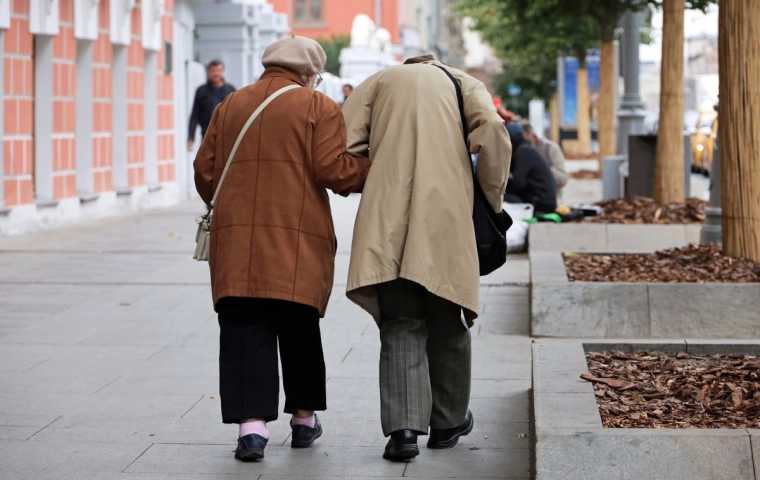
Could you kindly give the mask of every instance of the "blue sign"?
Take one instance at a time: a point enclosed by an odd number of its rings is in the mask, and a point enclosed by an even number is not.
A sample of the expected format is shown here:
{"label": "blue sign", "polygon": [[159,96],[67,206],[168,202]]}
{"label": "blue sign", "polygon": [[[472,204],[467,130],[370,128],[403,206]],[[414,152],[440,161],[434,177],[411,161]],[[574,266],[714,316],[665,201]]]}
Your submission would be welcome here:
{"label": "blue sign", "polygon": [[520,94],[521,92],[521,87],[515,84],[510,84],[508,87],[508,92],[510,96],[516,96]]}
{"label": "blue sign", "polygon": [[[567,57],[562,61],[563,77],[563,103],[561,107],[562,112],[561,123],[564,126],[577,126],[576,114],[577,112],[577,81],[578,59]],[[586,61],[586,65],[588,76],[588,81],[590,117],[592,124],[596,124],[598,119],[599,75],[599,52],[597,48],[588,50]]]}

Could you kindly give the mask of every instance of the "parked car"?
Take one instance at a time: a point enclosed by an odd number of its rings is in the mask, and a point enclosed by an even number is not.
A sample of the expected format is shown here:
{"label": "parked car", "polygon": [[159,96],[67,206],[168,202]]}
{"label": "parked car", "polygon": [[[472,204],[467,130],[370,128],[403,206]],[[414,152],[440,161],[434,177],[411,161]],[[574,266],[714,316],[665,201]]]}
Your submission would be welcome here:
{"label": "parked car", "polygon": [[692,159],[692,170],[696,173],[701,173],[708,177],[714,153],[714,143],[717,136],[717,113],[714,111],[704,111],[700,113],[696,126],[691,135]]}

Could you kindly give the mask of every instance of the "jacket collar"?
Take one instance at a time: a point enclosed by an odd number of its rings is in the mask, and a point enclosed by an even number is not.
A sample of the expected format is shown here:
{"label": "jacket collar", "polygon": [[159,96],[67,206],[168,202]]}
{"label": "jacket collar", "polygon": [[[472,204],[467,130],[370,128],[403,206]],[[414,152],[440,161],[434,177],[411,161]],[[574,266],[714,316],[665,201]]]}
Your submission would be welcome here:
{"label": "jacket collar", "polygon": [[424,55],[410,58],[405,61],[404,64],[415,64],[428,62],[433,61],[435,61],[435,57],[431,54],[427,54],[429,55]]}
{"label": "jacket collar", "polygon": [[223,88],[227,86],[226,78],[225,80],[223,77],[222,81],[222,85],[223,86],[219,87],[214,86],[210,79],[207,79],[207,81],[206,85],[210,88]]}
{"label": "jacket collar", "polygon": [[268,78],[273,78],[278,77],[285,78],[294,82],[302,86],[305,86],[305,82],[301,75],[292,70],[283,67],[277,66],[270,66],[265,69],[263,74],[261,75],[260,80]]}

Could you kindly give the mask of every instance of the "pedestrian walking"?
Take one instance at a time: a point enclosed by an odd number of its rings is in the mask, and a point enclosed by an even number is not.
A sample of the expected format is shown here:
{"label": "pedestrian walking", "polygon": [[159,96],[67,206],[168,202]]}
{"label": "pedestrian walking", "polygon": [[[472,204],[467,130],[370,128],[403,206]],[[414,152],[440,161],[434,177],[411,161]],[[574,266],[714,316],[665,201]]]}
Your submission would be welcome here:
{"label": "pedestrian walking", "polygon": [[198,126],[200,126],[202,138],[206,135],[214,110],[228,95],[236,90],[234,86],[225,82],[224,75],[224,63],[220,60],[212,60],[207,67],[207,82],[199,87],[196,92],[189,121],[187,147],[189,152],[193,149],[195,134]]}
{"label": "pedestrian walking", "polygon": [[542,154],[549,164],[555,182],[556,192],[556,196],[559,201],[562,197],[563,188],[567,183],[569,176],[566,169],[565,158],[561,148],[558,144],[546,138],[536,134],[531,124],[525,120],[519,123],[523,130],[523,137],[527,140]]}
{"label": "pedestrian walking", "polygon": [[197,191],[208,205],[215,196],[209,255],[213,299],[220,326],[220,391],[223,423],[240,424],[236,459],[249,460],[262,459],[269,435],[266,423],[278,418],[278,340],[286,401],[284,411],[291,415],[292,447],[310,447],[323,430],[315,412],[326,409],[325,370],[319,322],[324,315],[332,289],[337,245],[327,189],[344,196],[362,190],[370,165],[368,158],[346,154],[345,123],[339,105],[316,90],[327,55],[315,40],[293,36],[274,42],[265,51],[262,63],[266,68],[258,82],[229,95],[215,110],[194,164]]}
{"label": "pedestrian walking", "polygon": [[506,127],[512,143],[512,156],[509,179],[504,200],[509,203],[524,203],[533,205],[537,216],[555,211],[557,207],[556,187],[553,175],[548,162],[544,157],[524,136],[522,127],[517,122],[511,122]]}
{"label": "pedestrian walking", "polygon": [[[373,166],[366,183],[355,226],[347,289],[349,298],[368,311],[379,325],[381,342],[380,371],[381,421],[384,435],[389,438],[383,457],[390,459],[411,458],[419,454],[417,436],[430,434],[428,448],[450,448],[473,429],[474,421],[469,406],[471,375],[471,338],[469,330],[479,310],[479,264],[473,224],[474,183],[470,154],[478,154],[477,178],[493,211],[500,212],[508,174],[511,148],[508,135],[483,83],[462,72],[436,61],[431,55],[409,59],[404,65],[390,67],[372,76],[356,88],[343,107],[347,125],[347,145],[350,153],[370,156]],[[463,95],[469,153],[464,142],[456,89],[445,71],[454,76]]]}

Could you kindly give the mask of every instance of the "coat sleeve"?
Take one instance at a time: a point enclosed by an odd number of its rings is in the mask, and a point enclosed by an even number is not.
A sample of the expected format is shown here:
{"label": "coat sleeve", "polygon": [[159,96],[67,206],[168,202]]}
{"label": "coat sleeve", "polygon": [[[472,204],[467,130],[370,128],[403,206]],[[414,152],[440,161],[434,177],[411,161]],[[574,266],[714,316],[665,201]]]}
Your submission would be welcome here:
{"label": "coat sleeve", "polygon": [[313,166],[316,182],[320,187],[332,189],[336,194],[347,196],[351,193],[361,193],[371,164],[367,156],[355,156],[346,152],[346,127],[340,107],[326,97],[322,99],[320,95],[316,95],[316,112],[324,112],[318,120],[314,128],[312,139],[312,152]]}
{"label": "coat sleeve", "polygon": [[371,80],[366,80],[356,88],[345,102],[342,109],[346,125],[347,147],[347,151],[355,155],[368,156],[370,134],[371,104],[368,93],[371,87]]}
{"label": "coat sleeve", "polygon": [[551,144],[549,150],[549,161],[551,169],[557,188],[560,188],[566,185],[568,180],[568,174],[566,170],[565,159],[563,154],[559,146],[555,144]]}
{"label": "coat sleeve", "polygon": [[482,189],[492,208],[497,212],[501,212],[503,199],[509,174],[512,146],[503,122],[493,106],[492,98],[481,81],[468,95],[465,100],[465,114],[469,129],[470,154],[478,154],[478,159],[476,173]]}
{"label": "coat sleeve", "polygon": [[196,130],[198,126],[199,122],[199,107],[200,109],[199,95],[200,87],[196,92],[194,99],[193,105],[189,120],[188,131],[188,136],[187,140],[190,141],[194,140]]}
{"label": "coat sleeve", "polygon": [[213,189],[214,169],[216,160],[217,144],[217,138],[220,127],[219,122],[220,113],[225,105],[226,101],[223,101],[213,112],[209,127],[198,151],[194,163],[195,176],[194,177],[196,188],[203,201],[209,206],[213,196]]}

